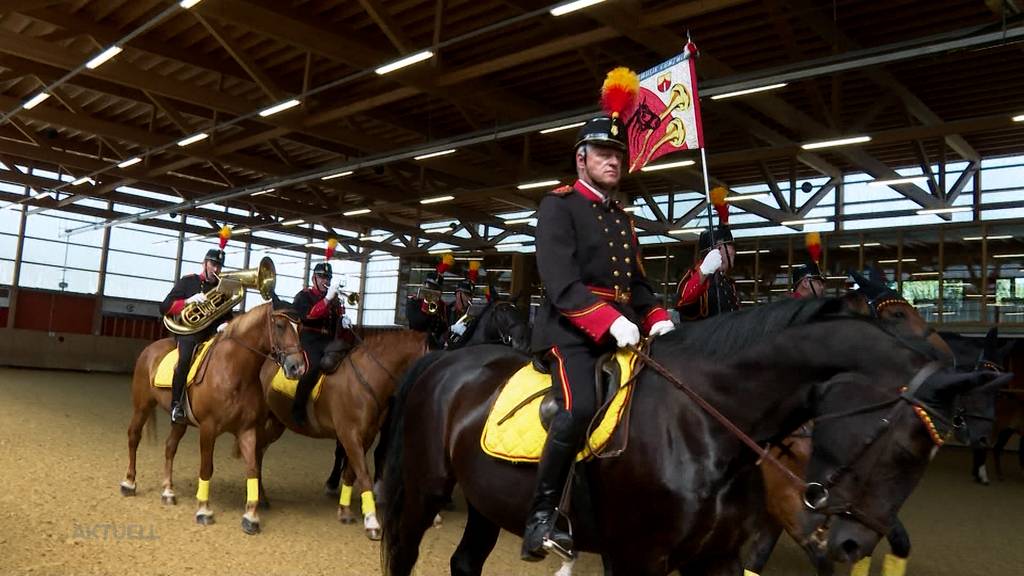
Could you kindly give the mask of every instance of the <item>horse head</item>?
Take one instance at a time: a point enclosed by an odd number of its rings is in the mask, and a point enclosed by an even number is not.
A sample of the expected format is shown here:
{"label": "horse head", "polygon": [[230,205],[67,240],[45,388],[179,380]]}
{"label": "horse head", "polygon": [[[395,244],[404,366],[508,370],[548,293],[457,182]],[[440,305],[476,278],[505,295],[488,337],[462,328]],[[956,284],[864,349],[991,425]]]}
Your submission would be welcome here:
{"label": "horse head", "polygon": [[530,348],[531,332],[530,328],[518,309],[512,302],[497,302],[493,307],[491,323],[502,343],[512,346],[516,350],[523,353],[529,353]]}
{"label": "horse head", "polygon": [[843,372],[817,388],[815,403],[818,413],[813,430],[813,450],[807,473],[808,485],[804,501],[810,509],[803,537],[811,548],[835,562],[854,562],[871,553],[880,538],[888,534],[900,507],[918,483],[944,437],[952,431],[956,398],[971,391],[996,389],[1009,381],[1011,375],[986,372],[959,373],[936,362],[914,362],[911,366],[883,368],[869,377],[860,373]]}
{"label": "horse head", "polygon": [[[986,448],[991,438],[995,419],[997,388],[983,387],[971,391],[957,398],[954,425],[957,440],[976,448]],[[1000,347],[998,341],[998,327],[991,327],[987,333],[983,345],[973,369],[977,371],[988,371],[999,373],[1004,371],[1012,343]]]}
{"label": "horse head", "polygon": [[270,357],[282,368],[286,377],[290,379],[298,379],[307,369],[307,362],[299,337],[299,329],[301,320],[297,312],[282,300],[274,293],[270,302],[266,305]]}

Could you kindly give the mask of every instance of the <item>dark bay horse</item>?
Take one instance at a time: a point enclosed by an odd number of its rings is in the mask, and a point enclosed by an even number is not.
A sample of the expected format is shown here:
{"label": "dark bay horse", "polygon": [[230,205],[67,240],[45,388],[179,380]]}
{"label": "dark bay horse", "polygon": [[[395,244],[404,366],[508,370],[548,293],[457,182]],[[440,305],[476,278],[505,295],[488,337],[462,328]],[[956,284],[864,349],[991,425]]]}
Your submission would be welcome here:
{"label": "dark bay horse", "polygon": [[[298,319],[291,310],[275,309],[275,304],[265,303],[232,320],[224,331],[217,335],[207,354],[206,364],[194,384],[188,388],[190,406],[199,425],[201,455],[196,518],[197,524],[213,524],[213,513],[209,506],[209,482],[212,475],[215,439],[225,431],[236,435],[238,447],[246,463],[247,501],[241,527],[252,535],[261,530],[257,507],[261,490],[258,457],[267,410],[259,384],[260,369],[268,357],[275,366],[280,365],[290,377],[298,378],[307,366],[298,339]],[[150,344],[137,359],[132,382],[133,415],[128,428],[129,465],[125,479],[121,483],[121,494],[128,496],[136,493],[136,455],[142,428],[158,403],[164,410],[169,411],[172,389],[153,387],[152,381],[160,360],[175,347],[174,339],[166,338]],[[177,504],[172,479],[173,461],[178,445],[188,428],[186,424],[176,424],[171,427],[166,443],[162,501],[166,504]]]}
{"label": "dark bay horse", "polygon": [[[686,327],[653,342],[652,357],[686,382],[760,444],[781,440],[804,422],[826,414],[832,416],[814,428],[814,449],[808,478],[828,488],[827,497],[816,491],[818,509],[805,530],[834,561],[854,562],[873,548],[923,473],[935,447],[928,427],[912,408],[917,403],[939,423],[952,418],[952,394],[981,384],[988,375],[954,375],[938,369],[932,347],[918,337],[899,338],[870,320],[841,315],[839,302],[796,300],[736,312]],[[741,573],[740,549],[749,536],[749,517],[763,508],[763,489],[756,456],[666,380],[647,369],[638,377],[629,422],[629,447],[619,458],[598,460],[583,466],[596,512],[592,521],[574,517],[577,549],[602,553],[607,573],[660,576],[676,569],[685,574],[732,575]],[[407,374],[395,405],[395,428],[385,470],[382,562],[385,574],[406,575],[413,570],[422,536],[454,483],[461,485],[469,506],[467,527],[450,564],[453,575],[479,574],[501,527],[520,535],[535,482],[535,467],[495,460],[480,451],[480,435],[489,408],[501,384],[527,361],[527,357],[501,346],[480,346],[422,360]]]}
{"label": "dark bay horse", "polygon": [[356,522],[351,507],[352,488],[361,499],[365,532],[372,540],[380,539],[380,530],[372,489],[372,482],[365,456],[385,420],[390,400],[398,385],[398,380],[410,365],[427,352],[426,333],[409,330],[377,333],[368,337],[351,350],[334,372],[326,375],[308,427],[296,428],[291,417],[291,398],[274,390],[271,385],[279,366],[273,362],[265,362],[260,376],[266,400],[274,416],[268,420],[266,446],[280,437],[286,425],[296,432],[309,437],[335,439],[348,456],[338,513],[339,520],[346,524]]}

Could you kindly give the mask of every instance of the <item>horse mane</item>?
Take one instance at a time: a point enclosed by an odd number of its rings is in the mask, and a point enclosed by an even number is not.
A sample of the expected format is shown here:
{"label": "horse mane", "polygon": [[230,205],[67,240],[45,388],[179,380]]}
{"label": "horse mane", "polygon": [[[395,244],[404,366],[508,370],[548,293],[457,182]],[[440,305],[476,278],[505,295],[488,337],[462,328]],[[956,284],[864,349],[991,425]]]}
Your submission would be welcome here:
{"label": "horse mane", "polygon": [[791,327],[838,317],[854,319],[859,317],[846,312],[844,303],[839,298],[816,298],[812,299],[789,299],[719,315],[700,321],[681,324],[677,330],[659,338],[664,341],[680,341],[709,357],[723,357],[730,356],[762,342],[768,337]]}
{"label": "horse mane", "polygon": [[262,313],[263,309],[268,303],[263,303],[252,308],[239,316],[234,317],[227,327],[233,334],[243,334],[251,330],[256,323],[263,321]]}

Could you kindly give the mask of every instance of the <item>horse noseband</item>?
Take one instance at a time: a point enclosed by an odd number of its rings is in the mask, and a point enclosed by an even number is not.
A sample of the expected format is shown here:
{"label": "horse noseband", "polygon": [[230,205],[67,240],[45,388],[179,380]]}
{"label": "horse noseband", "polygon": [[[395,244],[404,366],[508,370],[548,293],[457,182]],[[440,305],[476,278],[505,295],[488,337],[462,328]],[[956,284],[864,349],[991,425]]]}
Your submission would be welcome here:
{"label": "horse noseband", "polygon": [[806,485],[803,496],[803,501],[807,508],[816,511],[822,510],[827,502],[829,497],[829,491],[822,483],[816,482],[811,482]]}

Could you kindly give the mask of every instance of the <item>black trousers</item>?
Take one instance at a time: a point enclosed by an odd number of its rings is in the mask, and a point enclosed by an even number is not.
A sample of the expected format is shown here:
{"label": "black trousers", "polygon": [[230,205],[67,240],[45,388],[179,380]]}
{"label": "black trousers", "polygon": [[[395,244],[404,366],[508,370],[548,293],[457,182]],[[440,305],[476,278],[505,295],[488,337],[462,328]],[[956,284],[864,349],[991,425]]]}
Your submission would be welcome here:
{"label": "black trousers", "polygon": [[333,340],[328,336],[309,334],[301,334],[300,340],[307,359],[307,370],[299,380],[296,390],[296,394],[293,407],[304,410],[309,397],[321,374],[321,361],[327,346]]}
{"label": "black trousers", "polygon": [[560,421],[558,426],[552,425],[549,431],[559,441],[579,448],[583,443],[587,428],[598,409],[595,387],[595,373],[598,360],[601,356],[614,349],[611,345],[601,346],[582,344],[565,346],[554,346],[549,353],[550,369],[553,380],[553,394],[561,410],[555,418]]}
{"label": "black trousers", "polygon": [[177,336],[178,361],[176,365],[172,380],[172,402],[179,401],[183,398],[189,370],[191,365],[196,348],[205,338],[199,334]]}

